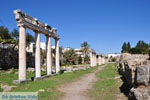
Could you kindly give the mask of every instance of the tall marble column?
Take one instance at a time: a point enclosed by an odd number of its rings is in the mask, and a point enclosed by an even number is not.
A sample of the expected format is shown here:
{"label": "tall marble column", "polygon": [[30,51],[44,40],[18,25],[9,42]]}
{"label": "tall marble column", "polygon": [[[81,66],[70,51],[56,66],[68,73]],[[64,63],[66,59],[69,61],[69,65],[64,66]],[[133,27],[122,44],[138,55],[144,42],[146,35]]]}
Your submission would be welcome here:
{"label": "tall marble column", "polygon": [[103,64],[102,63],[101,56],[99,54],[99,65]]}
{"label": "tall marble column", "polygon": [[97,61],[96,54],[94,54],[94,66],[98,65],[97,64]]}
{"label": "tall marble column", "polygon": [[51,38],[49,37],[47,37],[47,75],[53,74],[52,73],[52,56],[51,43]]}
{"label": "tall marble column", "polygon": [[94,53],[90,52],[90,66],[93,67],[94,66],[93,63],[94,63],[93,58],[93,54]]}
{"label": "tall marble column", "polygon": [[25,27],[21,26],[19,26],[19,80],[26,80],[26,31]]}
{"label": "tall marble column", "polygon": [[41,77],[41,62],[40,57],[41,59],[40,54],[40,33],[36,32],[35,31],[36,38],[36,42],[35,55],[35,74],[36,78],[39,77]]}
{"label": "tall marble column", "polygon": [[59,39],[55,39],[56,44],[55,47],[56,51],[55,58],[56,69],[56,73],[58,73],[60,70],[60,61],[59,48]]}

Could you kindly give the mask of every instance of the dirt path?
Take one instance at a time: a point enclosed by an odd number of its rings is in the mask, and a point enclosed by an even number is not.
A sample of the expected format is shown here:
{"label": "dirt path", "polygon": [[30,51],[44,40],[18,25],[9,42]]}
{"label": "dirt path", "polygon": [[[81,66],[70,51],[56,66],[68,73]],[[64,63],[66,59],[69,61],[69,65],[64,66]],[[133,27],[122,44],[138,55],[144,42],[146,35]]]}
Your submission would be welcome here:
{"label": "dirt path", "polygon": [[86,94],[88,90],[92,88],[92,83],[96,82],[97,78],[96,78],[95,74],[101,70],[101,67],[98,67],[97,70],[96,70],[81,77],[77,80],[74,82],[63,85],[59,88],[60,91],[65,93],[65,95],[59,100],[90,100],[90,97]]}

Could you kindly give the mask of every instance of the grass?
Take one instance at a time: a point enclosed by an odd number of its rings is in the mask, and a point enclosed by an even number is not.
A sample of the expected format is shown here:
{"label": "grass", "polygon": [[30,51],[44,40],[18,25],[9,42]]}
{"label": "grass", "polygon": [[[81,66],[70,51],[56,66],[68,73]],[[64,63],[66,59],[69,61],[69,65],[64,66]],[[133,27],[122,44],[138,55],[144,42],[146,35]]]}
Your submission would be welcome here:
{"label": "grass", "polygon": [[3,90],[0,85],[0,92],[4,91]]}
{"label": "grass", "polygon": [[118,76],[117,67],[117,65],[115,64],[107,64],[103,70],[96,74],[96,76],[102,79],[114,78],[114,77]]}
{"label": "grass", "polygon": [[[11,72],[5,71],[1,71],[0,74],[0,82],[8,84],[9,85],[16,85],[14,84],[13,84],[13,80],[17,80],[18,78],[18,70],[16,69],[11,69],[12,71]],[[32,72],[27,72],[27,79],[28,79],[35,76],[36,75]],[[46,71],[42,71],[42,75],[47,73],[46,72]]]}
{"label": "grass", "polygon": [[93,88],[90,92],[89,90],[89,94],[91,95],[92,98],[93,96],[93,100],[116,100],[116,95],[120,93],[119,87],[121,83],[120,79],[115,79],[115,77],[119,76],[117,70],[116,64],[107,64],[100,72],[95,75],[98,77],[98,80],[95,84],[94,82]]}
{"label": "grass", "polygon": [[[80,70],[67,73],[65,73],[54,76],[39,80],[32,82],[27,82],[17,85],[17,88],[13,89],[12,92],[36,92],[40,90],[42,92],[39,92],[39,100],[56,100],[63,95],[57,88],[62,84],[66,84],[65,83],[73,81],[82,76],[85,74],[89,73],[97,68],[95,67],[90,68],[85,70]],[[0,81],[5,82],[11,85],[13,84],[12,81],[16,79],[18,78],[16,77],[18,77],[16,73],[12,73],[8,74],[5,74],[1,76],[0,77]],[[34,75],[33,73],[28,73],[28,77],[30,77]]]}

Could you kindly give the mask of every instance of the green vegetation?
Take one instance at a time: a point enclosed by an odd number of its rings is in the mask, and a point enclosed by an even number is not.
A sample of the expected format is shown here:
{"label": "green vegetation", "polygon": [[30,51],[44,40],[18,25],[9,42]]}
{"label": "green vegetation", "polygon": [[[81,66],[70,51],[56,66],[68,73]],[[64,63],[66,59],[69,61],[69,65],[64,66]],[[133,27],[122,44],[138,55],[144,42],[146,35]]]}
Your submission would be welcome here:
{"label": "green vegetation", "polygon": [[0,85],[0,92],[4,91],[2,89]]}
{"label": "green vegetation", "polygon": [[93,97],[94,100],[116,100],[116,95],[120,93],[119,86],[121,85],[121,81],[120,79],[116,79],[114,78],[119,76],[117,70],[116,64],[109,64],[107,65],[98,73],[96,75],[98,78],[98,80],[95,84],[94,82],[93,89],[89,92],[89,96],[90,94],[92,98]]}
{"label": "green vegetation", "polygon": [[89,50],[90,46],[87,41],[86,41],[82,43],[81,46],[82,50],[84,53],[84,55],[88,55]]}
{"label": "green vegetation", "polygon": [[74,49],[71,49],[64,52],[64,54],[65,64],[70,65],[72,65],[76,63],[78,56],[77,58],[77,54],[76,54]]}
{"label": "green vegetation", "polygon": [[[9,32],[8,28],[3,26],[0,26],[0,43],[5,44],[17,44],[14,46],[18,45],[19,33],[19,31],[15,29],[11,32]],[[33,42],[34,41],[34,37],[29,33],[26,34],[27,45],[31,42]]]}
{"label": "green vegetation", "polygon": [[148,54],[150,51],[150,45],[149,44],[144,42],[145,41],[139,40],[141,41],[138,41],[137,45],[135,47],[131,48],[130,43],[131,42],[126,43],[124,42],[122,47],[122,51],[120,52],[125,53],[128,52],[126,53],[137,54]]}
{"label": "green vegetation", "polygon": [[116,62],[117,60],[117,58],[115,57],[110,57],[109,61],[112,62]]}
{"label": "green vegetation", "polygon": [[80,56],[78,56],[77,60],[78,64],[82,64],[82,57]]}
{"label": "green vegetation", "polygon": [[87,41],[86,41],[82,43],[81,46],[81,50],[84,54],[84,63],[88,64],[90,60],[89,55],[88,57],[90,46]]}
{"label": "green vegetation", "polygon": [[[97,68],[98,67],[93,67],[86,70],[82,70],[74,71],[73,72],[60,74],[52,77],[50,77],[43,79],[32,82],[26,82],[18,85],[16,86],[18,87],[11,91],[13,92],[39,92],[39,100],[55,100],[62,96],[63,95],[60,91],[59,93],[58,87],[63,84],[73,81],[78,78],[85,74],[89,73]],[[16,79],[17,79],[18,75],[16,73],[12,72],[13,73],[9,73],[1,74],[0,77],[0,81],[6,83],[10,85],[15,85],[11,82]],[[29,74],[28,72],[28,77],[31,77],[35,74],[30,72]]]}
{"label": "green vegetation", "polygon": [[[1,71],[0,74],[0,82],[5,83],[7,83],[9,85],[14,85],[13,82],[13,80],[17,80],[18,78],[18,69],[12,69],[14,68],[10,69],[9,71]],[[27,77],[28,79],[35,76],[33,72],[27,72]],[[46,74],[46,71],[42,71],[42,75]]]}
{"label": "green vegetation", "polygon": [[121,50],[122,53],[129,52],[130,52],[131,46],[129,41],[128,43],[124,42],[122,48],[122,52]]}
{"label": "green vegetation", "polygon": [[[7,27],[1,26],[0,27],[0,44],[2,45],[0,49],[1,60],[0,65],[0,69],[5,70],[11,69],[13,66],[13,68],[17,68],[18,66],[18,49],[17,49],[14,47],[18,46],[19,42],[19,31],[15,29],[11,32],[9,31]],[[29,33],[27,33],[26,36],[26,40],[27,44],[26,46],[27,46],[32,42],[34,42],[35,38],[34,40],[34,36],[33,36]],[[27,60],[29,59],[28,56],[32,55],[29,53],[27,53]]]}

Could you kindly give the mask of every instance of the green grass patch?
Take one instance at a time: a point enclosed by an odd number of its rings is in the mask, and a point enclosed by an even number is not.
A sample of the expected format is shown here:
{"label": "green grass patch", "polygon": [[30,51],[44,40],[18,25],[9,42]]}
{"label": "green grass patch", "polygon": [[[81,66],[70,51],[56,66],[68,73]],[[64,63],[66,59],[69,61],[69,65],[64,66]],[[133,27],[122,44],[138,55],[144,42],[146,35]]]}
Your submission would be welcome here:
{"label": "green grass patch", "polygon": [[[5,83],[9,85],[14,85],[13,82],[13,80],[17,80],[18,78],[18,69],[11,69],[11,72],[7,71],[1,71],[0,74],[0,82]],[[27,79],[28,79],[35,76],[35,73],[33,72],[27,72]],[[42,71],[42,75],[46,74],[46,71]]]}
{"label": "green grass patch", "polygon": [[68,73],[61,74],[54,76],[50,77],[40,80],[39,80],[32,82],[27,82],[20,84],[19,84],[17,88],[12,91],[14,92],[36,92],[40,90],[42,90],[42,92],[39,92],[39,100],[56,100],[62,96],[63,94],[59,91],[57,89],[59,86],[65,83],[73,81],[78,78],[85,74],[89,73],[96,69],[96,67],[94,67],[84,70],[80,70],[72,72],[68,72]]}
{"label": "green grass patch", "polygon": [[0,85],[0,92],[4,91],[3,90]]}
{"label": "green grass patch", "polygon": [[120,93],[119,87],[121,83],[122,82],[118,79],[115,79],[116,76],[119,76],[119,73],[118,75],[116,64],[107,64],[100,72],[95,75],[98,77],[98,80],[95,84],[94,82],[93,88],[90,92],[89,90],[89,94],[93,99],[94,100],[116,100],[116,94]]}
{"label": "green grass patch", "polygon": [[116,66],[118,65],[114,64],[107,64],[104,69],[103,68],[101,72],[100,70],[100,72],[96,74],[96,76],[102,79],[111,78],[118,76],[117,67]]}

